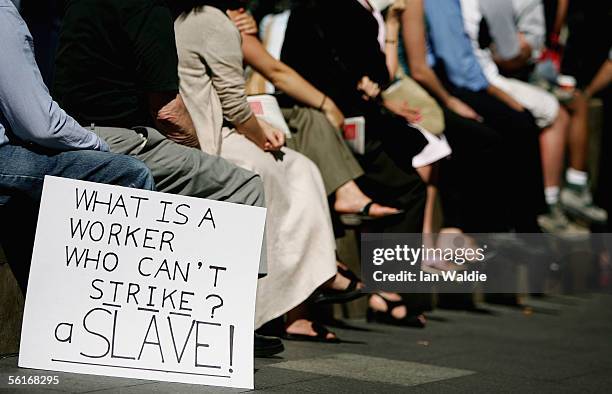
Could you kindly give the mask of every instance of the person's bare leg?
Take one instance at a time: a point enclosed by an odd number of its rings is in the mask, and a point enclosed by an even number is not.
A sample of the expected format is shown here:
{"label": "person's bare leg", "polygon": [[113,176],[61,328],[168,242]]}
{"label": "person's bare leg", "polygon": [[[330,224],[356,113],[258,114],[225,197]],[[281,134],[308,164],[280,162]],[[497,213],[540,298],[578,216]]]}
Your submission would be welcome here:
{"label": "person's bare leg", "polygon": [[560,187],[564,163],[564,155],[567,139],[567,132],[569,124],[569,115],[562,107],[555,121],[550,127],[543,130],[540,137],[543,174],[545,187]]}
{"label": "person's bare leg", "polygon": [[[370,297],[369,306],[376,311],[387,312],[387,305],[384,299],[379,295],[375,294]],[[391,315],[396,319],[400,319],[404,318],[408,314],[406,306],[401,306],[396,308],[391,311]],[[390,301],[401,301],[401,297],[398,293],[393,293],[381,292],[380,294],[384,297]]]}
{"label": "person's bare leg", "polygon": [[[416,170],[421,178],[427,185],[427,196],[424,219],[423,234],[430,234],[433,230],[433,213],[435,205],[435,199],[437,195],[437,188],[435,184],[437,181],[437,174],[438,166],[435,164],[417,168]],[[380,292],[380,294],[373,294],[369,300],[369,307],[376,311],[383,312],[387,312],[388,306],[383,297],[390,301],[401,301],[402,299],[400,295],[396,293]],[[408,311],[406,306],[399,306],[390,311],[392,317],[396,319],[402,319],[408,315]],[[425,323],[425,316],[419,315],[418,319]]]}
{"label": "person's bare leg", "polygon": [[588,121],[589,103],[587,98],[579,93],[575,95],[574,99],[568,106],[572,113],[569,136],[570,165],[565,174],[565,186],[562,192],[561,197],[562,202],[565,209],[572,212],[572,214],[583,218],[593,223],[599,223],[603,224],[608,221],[608,216],[605,210],[593,204],[593,200],[589,186],[588,163],[587,165],[589,132]]}
{"label": "person's bare leg", "polygon": [[416,168],[417,173],[418,173],[421,178],[426,184],[430,184],[434,182],[436,180],[434,174],[435,176],[435,171],[436,163],[422,167]]}
{"label": "person's bare leg", "polygon": [[462,229],[454,227],[447,227],[441,229],[439,233],[440,235],[438,238],[437,247],[443,249],[450,248],[452,249],[463,248],[478,249],[478,243],[472,236],[466,235]]}
{"label": "person's bare leg", "polygon": [[[285,327],[286,334],[310,335],[314,337],[317,335],[312,326],[313,322],[308,319],[308,308],[304,303],[296,307],[287,313],[287,319]],[[330,340],[336,338],[335,333],[329,332],[325,338]]]}
{"label": "person's bare leg", "polygon": [[576,170],[587,172],[586,158],[588,149],[588,140],[589,136],[588,123],[588,102],[582,95],[578,95],[570,105],[571,114],[569,132],[569,161],[570,167]]}
{"label": "person's bare leg", "polygon": [[424,215],[423,232],[425,234],[429,234],[433,232],[433,222],[436,198],[437,196],[437,176],[438,166],[435,162],[434,164],[419,168],[416,169],[420,176],[427,185],[427,195]]}
{"label": "person's bare leg", "polygon": [[435,202],[437,194],[437,190],[436,186],[428,185],[427,188],[427,196],[424,216],[423,229],[423,234],[429,234],[433,232],[433,222],[435,206]]}
{"label": "person's bare leg", "polygon": [[[396,293],[381,292],[378,294],[374,294],[370,297],[369,302],[369,307],[376,311],[383,312],[387,312],[388,308],[387,304],[382,297],[383,297],[390,301],[401,301],[402,299],[400,295]],[[406,306],[399,306],[390,311],[392,317],[396,319],[400,320],[408,315],[408,311]],[[422,323],[426,322],[425,316],[421,314],[417,317]]]}
{"label": "person's bare leg", "polygon": [[[349,181],[337,189],[335,193],[335,199],[334,208],[337,213],[356,213],[360,212],[362,208],[373,200],[366,195],[365,195],[354,181]],[[388,207],[375,203],[370,208],[369,214],[374,217],[381,217],[399,212],[396,208]]]}

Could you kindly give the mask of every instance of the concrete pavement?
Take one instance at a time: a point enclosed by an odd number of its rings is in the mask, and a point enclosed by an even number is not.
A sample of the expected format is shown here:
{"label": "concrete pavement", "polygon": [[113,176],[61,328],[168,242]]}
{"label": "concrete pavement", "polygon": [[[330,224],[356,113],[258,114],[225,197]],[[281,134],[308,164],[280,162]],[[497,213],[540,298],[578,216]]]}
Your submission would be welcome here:
{"label": "concrete pavement", "polygon": [[[558,393],[597,393],[612,392],[612,295],[599,294],[579,297],[558,296],[527,300],[531,308],[519,309],[483,305],[490,313],[474,313],[437,310],[429,315],[428,328],[420,330],[368,324],[360,320],[346,321],[352,328],[334,329],[345,342],[338,344],[321,344],[285,341],[286,351],[278,357],[256,360],[256,392],[293,393],[473,393],[511,392]],[[60,377],[57,386],[8,386],[9,375],[44,375],[48,373],[17,369],[17,357],[0,359],[0,393],[54,393],[59,392],[82,393],[188,393],[245,391],[208,387],[50,372]]]}

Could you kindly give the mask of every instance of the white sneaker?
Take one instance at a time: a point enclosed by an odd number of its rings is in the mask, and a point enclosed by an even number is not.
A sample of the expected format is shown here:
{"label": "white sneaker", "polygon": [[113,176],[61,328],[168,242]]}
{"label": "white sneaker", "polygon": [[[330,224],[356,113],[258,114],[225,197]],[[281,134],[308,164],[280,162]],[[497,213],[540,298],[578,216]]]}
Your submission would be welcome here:
{"label": "white sneaker", "polygon": [[570,188],[564,188],[561,192],[560,199],[564,210],[568,212],[568,214],[595,224],[606,224],[608,217],[607,212],[603,209],[593,204],[592,197],[590,191],[586,187],[581,191]]}
{"label": "white sneaker", "polygon": [[538,223],[540,227],[544,232],[563,236],[582,236],[587,235],[591,232],[589,230],[572,222],[568,219],[559,203],[550,207],[550,213],[538,216]]}

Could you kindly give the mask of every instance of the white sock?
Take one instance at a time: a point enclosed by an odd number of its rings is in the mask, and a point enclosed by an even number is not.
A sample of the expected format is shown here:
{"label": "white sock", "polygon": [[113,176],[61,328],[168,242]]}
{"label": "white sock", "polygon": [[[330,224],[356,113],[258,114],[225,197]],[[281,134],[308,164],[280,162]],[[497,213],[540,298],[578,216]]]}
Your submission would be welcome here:
{"label": "white sock", "polygon": [[573,185],[578,186],[586,186],[588,181],[588,173],[586,172],[577,170],[570,167],[566,171],[566,178],[567,182]]}
{"label": "white sock", "polygon": [[557,186],[552,186],[550,187],[545,187],[545,196],[546,202],[549,206],[557,204],[559,201],[560,188]]}

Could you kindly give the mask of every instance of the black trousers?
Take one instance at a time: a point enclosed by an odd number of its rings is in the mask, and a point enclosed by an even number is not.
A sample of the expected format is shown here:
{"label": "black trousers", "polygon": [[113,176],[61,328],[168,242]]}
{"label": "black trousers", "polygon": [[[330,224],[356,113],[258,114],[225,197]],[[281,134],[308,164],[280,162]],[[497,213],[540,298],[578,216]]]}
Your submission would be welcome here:
{"label": "black trousers", "polygon": [[426,186],[412,165],[412,157],[425,146],[426,141],[419,131],[409,127],[405,121],[393,115],[384,113],[374,106],[369,106],[360,113],[366,118],[366,154],[356,157],[366,174],[356,181],[360,188],[375,201],[402,209],[406,212],[401,219],[385,221],[383,227],[375,229],[376,232],[405,233],[422,233],[424,210],[426,199]]}
{"label": "black trousers", "polygon": [[30,266],[33,250],[37,219],[38,207],[38,203],[25,198],[13,198],[7,205],[0,205],[0,223],[4,223],[0,227],[0,244],[3,248],[10,267],[24,295],[26,294]]}
{"label": "black trousers", "polygon": [[504,210],[500,210],[498,196],[508,193],[504,181],[500,175],[504,164],[500,155],[503,145],[503,141],[501,133],[481,123],[460,116],[444,107],[445,125],[445,135],[453,151],[451,158],[440,163],[439,186],[445,227],[457,227],[466,232],[475,233],[504,232],[509,230],[509,218]]}
{"label": "black trousers", "polygon": [[[404,120],[389,114],[385,114],[376,107],[372,106],[360,113],[366,118],[366,154],[357,157],[366,174],[358,179],[357,183],[363,191],[377,202],[403,209],[406,213],[399,217],[382,221],[368,229],[372,232],[387,233],[422,233],[426,195],[426,186],[412,165],[412,157],[422,149],[426,142],[418,131],[408,126]],[[431,294],[411,294],[407,293],[401,295],[409,314],[417,315],[424,311],[431,309]]]}
{"label": "black trousers", "polygon": [[474,92],[461,89],[455,89],[454,94],[469,105],[484,118],[484,124],[500,133],[502,140],[502,149],[500,153],[502,164],[501,173],[497,175],[504,180],[507,192],[497,196],[498,203],[500,212],[506,211],[511,221],[510,225],[518,232],[540,232],[537,222],[537,216],[546,211],[539,140],[540,131],[534,120],[533,116],[527,111],[519,112],[512,109],[496,98],[484,91]]}
{"label": "black trousers", "polygon": [[375,226],[374,231],[392,233],[422,233],[426,196],[426,186],[416,171],[411,167],[407,168],[398,166],[385,150],[380,149],[367,152],[364,156],[357,158],[366,174],[356,180],[359,187],[374,200],[382,204],[399,208],[404,210],[405,214],[393,219],[381,221],[381,226]]}
{"label": "black trousers", "polygon": [[[451,158],[442,161],[440,167],[440,193],[444,215],[444,226],[449,227],[458,227],[467,232],[500,232],[508,230],[508,218],[501,214],[496,196],[503,192],[503,183],[498,175],[503,164],[499,154],[502,144],[501,133],[480,123],[463,118],[446,109],[445,113],[446,127],[445,133],[453,151]],[[427,142],[419,131],[409,126],[404,119],[378,110],[366,112],[366,123],[368,142],[375,148],[377,143],[384,152],[384,157],[392,162],[388,167],[396,167],[413,175],[417,173],[412,167],[412,158],[422,150]],[[385,182],[392,182],[396,179],[395,174],[393,179]]]}
{"label": "black trousers", "polygon": [[611,223],[612,205],[612,156],[612,124],[612,87],[609,87],[601,96],[603,103],[603,117],[604,115],[599,170],[599,176],[597,188],[597,192],[595,196],[596,203],[608,212],[608,221],[606,231],[611,233],[612,229]]}

